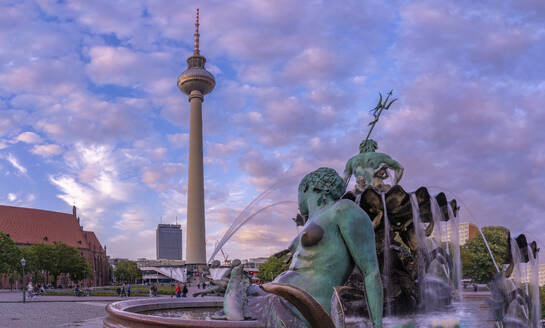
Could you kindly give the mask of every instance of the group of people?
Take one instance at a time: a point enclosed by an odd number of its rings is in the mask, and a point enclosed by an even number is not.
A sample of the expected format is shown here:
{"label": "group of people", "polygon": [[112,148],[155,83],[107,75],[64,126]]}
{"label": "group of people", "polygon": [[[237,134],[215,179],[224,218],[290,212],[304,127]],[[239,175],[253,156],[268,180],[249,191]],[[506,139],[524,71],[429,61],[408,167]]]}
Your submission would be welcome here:
{"label": "group of people", "polygon": [[209,286],[204,282],[202,284],[198,283],[197,286],[198,289],[205,289]]}
{"label": "group of people", "polygon": [[80,285],[76,285],[74,292],[75,292],[75,296],[88,296],[90,295],[90,291],[88,290],[83,290],[83,284],[81,290],[79,286]]}
{"label": "group of people", "polygon": [[45,289],[44,285],[40,284],[33,286],[32,282],[30,281],[27,285],[26,291],[28,299],[29,298],[31,298],[37,295],[39,295],[43,293],[45,293]]}
{"label": "group of people", "polygon": [[117,288],[117,294],[121,297],[130,297],[131,292],[131,288],[129,283],[126,284],[124,283],[123,282],[122,286]]}
{"label": "group of people", "polygon": [[186,285],[187,284],[182,284],[183,287],[180,286],[180,284],[177,284],[177,286],[175,290],[175,293],[177,298],[184,297],[184,298],[187,297],[188,289]]}
{"label": "group of people", "polygon": [[152,297],[156,297],[158,294],[158,289],[156,284],[151,284],[149,290],[149,296]]}

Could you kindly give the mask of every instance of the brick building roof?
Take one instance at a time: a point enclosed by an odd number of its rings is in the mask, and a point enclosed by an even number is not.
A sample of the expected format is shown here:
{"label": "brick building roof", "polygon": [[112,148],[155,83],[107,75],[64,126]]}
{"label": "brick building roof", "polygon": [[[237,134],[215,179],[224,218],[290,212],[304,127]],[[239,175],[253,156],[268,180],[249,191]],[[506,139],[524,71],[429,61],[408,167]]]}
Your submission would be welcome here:
{"label": "brick building roof", "polygon": [[104,250],[94,232],[90,231],[83,231],[83,233],[85,237],[91,251],[100,252],[104,252]]}
{"label": "brick building roof", "polygon": [[92,240],[93,245],[101,245],[93,232],[87,232],[88,238],[86,238],[83,229],[81,228],[75,215],[75,209],[73,214],[64,213],[35,209],[0,205],[0,231],[7,233],[16,244],[27,244],[50,243],[61,241],[70,246],[85,249],[90,249],[88,240]]}

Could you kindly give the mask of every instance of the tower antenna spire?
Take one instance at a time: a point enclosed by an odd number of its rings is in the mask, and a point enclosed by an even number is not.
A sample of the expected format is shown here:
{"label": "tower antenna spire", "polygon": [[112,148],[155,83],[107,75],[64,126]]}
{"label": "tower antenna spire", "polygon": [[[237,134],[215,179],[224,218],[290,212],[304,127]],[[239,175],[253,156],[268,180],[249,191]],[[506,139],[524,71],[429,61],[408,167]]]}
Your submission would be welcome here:
{"label": "tower antenna spire", "polygon": [[196,8],[196,19],[195,24],[194,43],[194,55],[200,55],[199,46],[199,35],[200,37],[199,30],[199,8]]}

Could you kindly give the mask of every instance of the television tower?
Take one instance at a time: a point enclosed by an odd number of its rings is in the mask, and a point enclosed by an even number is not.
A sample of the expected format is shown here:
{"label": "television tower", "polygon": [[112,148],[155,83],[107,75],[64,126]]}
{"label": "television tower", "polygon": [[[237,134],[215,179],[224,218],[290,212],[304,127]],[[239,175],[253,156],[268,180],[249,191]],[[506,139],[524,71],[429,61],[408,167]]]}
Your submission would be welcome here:
{"label": "television tower", "polygon": [[206,264],[205,221],[203,169],[203,146],[202,123],[202,103],[205,95],[211,92],[214,88],[215,84],[215,80],[213,75],[205,69],[206,58],[200,55],[199,44],[199,10],[197,7],[196,12],[196,17],[194,39],[194,48],[193,55],[187,59],[188,68],[178,77],[177,85],[179,89],[188,96],[190,104],[190,125],[188,182],[186,246],[186,263],[191,264]]}

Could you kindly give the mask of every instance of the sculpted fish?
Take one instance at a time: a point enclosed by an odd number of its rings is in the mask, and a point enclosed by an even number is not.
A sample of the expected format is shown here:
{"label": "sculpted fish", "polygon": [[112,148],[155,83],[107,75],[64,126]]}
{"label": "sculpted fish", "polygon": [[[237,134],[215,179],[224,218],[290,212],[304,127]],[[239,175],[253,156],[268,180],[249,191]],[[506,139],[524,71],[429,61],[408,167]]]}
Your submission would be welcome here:
{"label": "sculpted fish", "polygon": [[249,279],[245,274],[243,270],[243,264],[240,264],[232,269],[230,279],[225,293],[223,309],[225,316],[227,320],[244,320],[244,312],[247,305],[248,298],[247,297],[247,290],[250,284]]}

